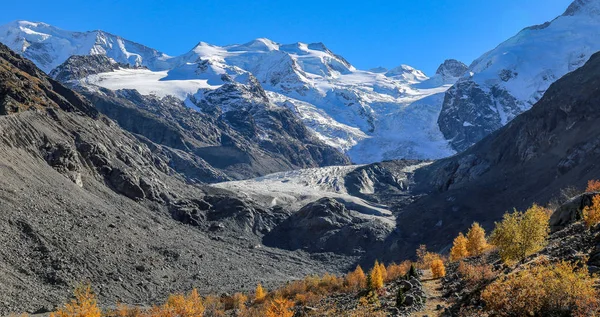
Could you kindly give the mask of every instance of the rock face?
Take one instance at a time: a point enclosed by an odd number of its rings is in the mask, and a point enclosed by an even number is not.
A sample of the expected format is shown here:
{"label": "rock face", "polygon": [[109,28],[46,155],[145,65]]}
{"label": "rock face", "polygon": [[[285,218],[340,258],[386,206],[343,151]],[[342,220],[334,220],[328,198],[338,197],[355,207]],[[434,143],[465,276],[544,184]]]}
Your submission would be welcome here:
{"label": "rock face", "polygon": [[441,77],[444,83],[454,83],[463,75],[468,71],[468,66],[461,62],[457,60],[453,59],[448,59],[441,64],[436,71],[436,75]]}
{"label": "rock face", "polygon": [[[49,78],[31,63],[0,44],[0,97],[6,110],[0,117],[0,272],[2,283],[0,290],[0,314],[49,311],[70,298],[74,286],[84,281],[89,281],[102,302],[109,306],[121,302],[148,304],[164,300],[168,293],[187,291],[195,287],[210,293],[251,288],[259,282],[273,284],[315,273],[336,272],[345,265],[340,261],[321,263],[283,250],[249,247],[261,244],[262,232],[267,232],[289,216],[285,211],[263,208],[232,192],[185,182],[186,178],[176,170],[175,155],[184,154],[127,132],[95,109],[91,102]],[[141,126],[145,123],[138,117]]]}
{"label": "rock face", "polygon": [[346,254],[352,254],[361,253],[376,245],[380,245],[391,230],[390,226],[382,222],[372,221],[349,209],[343,204],[334,199],[328,198],[323,198],[315,202],[310,203],[288,218],[265,237],[265,244],[294,250],[301,249],[311,252],[332,252]]}
{"label": "rock face", "polygon": [[101,112],[115,120],[125,129],[140,136],[141,141],[148,140],[159,145],[155,150],[170,158],[168,164],[191,180],[198,182],[218,182],[231,179],[249,178],[286,170],[311,167],[349,164],[348,160],[344,154],[320,141],[304,125],[290,109],[271,104],[261,85],[250,74],[246,84],[236,82],[224,75],[223,84],[219,89],[201,91],[184,102],[174,97],[145,96],[134,90],[121,90],[113,91],[101,88],[81,86],[75,80],[95,72],[115,67],[115,63],[103,56],[73,56],[51,74],[72,80],[67,82],[92,101]]}
{"label": "rock face", "polygon": [[70,56],[67,61],[51,71],[49,75],[56,80],[64,83],[86,77],[92,75],[107,72],[111,72],[120,68],[129,68],[129,64],[118,63],[104,55],[88,55],[84,56],[78,55]]}
{"label": "rock face", "polygon": [[550,227],[553,233],[564,228],[568,225],[582,219],[583,213],[584,208],[592,205],[592,198],[600,193],[584,193],[571,199],[563,204],[554,211],[550,219]]}
{"label": "rock face", "polygon": [[[533,107],[461,154],[435,162],[428,166],[417,170],[414,175],[415,185],[411,193],[416,196],[426,194],[403,208],[397,219],[398,228],[391,238],[387,253],[405,253],[410,256],[419,242],[438,250],[443,250],[448,247],[448,239],[467,229],[473,221],[478,221],[487,229],[493,228],[493,223],[501,218],[502,214],[514,208],[525,210],[534,202],[543,205],[560,195],[561,189],[573,186],[584,188],[588,180],[600,178],[600,168],[596,163],[600,158],[600,91],[600,54],[594,54],[584,66],[556,81]],[[556,214],[555,225],[560,226],[562,219],[571,218],[572,214],[568,211],[563,215]]]}
{"label": "rock face", "polygon": [[505,125],[538,101],[552,83],[564,75],[584,65],[593,53],[600,50],[597,31],[600,27],[600,0],[577,0],[572,3],[565,13],[552,21],[541,25],[529,27],[485,54],[471,64],[465,75],[452,88],[447,91],[438,121],[440,129],[455,150],[463,151],[481,139]]}

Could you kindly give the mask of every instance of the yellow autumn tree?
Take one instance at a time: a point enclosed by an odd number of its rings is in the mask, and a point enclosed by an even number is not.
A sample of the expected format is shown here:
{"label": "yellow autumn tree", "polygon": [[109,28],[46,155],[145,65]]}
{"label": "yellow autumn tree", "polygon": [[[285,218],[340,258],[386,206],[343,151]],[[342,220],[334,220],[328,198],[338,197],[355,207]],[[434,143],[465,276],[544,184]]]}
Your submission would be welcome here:
{"label": "yellow autumn tree", "polygon": [[384,286],[384,282],[382,273],[380,269],[380,265],[378,261],[376,260],[374,265],[369,274],[369,285],[368,285],[370,290],[376,290],[380,289]]}
{"label": "yellow autumn tree", "polygon": [[267,294],[266,292],[260,283],[256,286],[254,300],[256,302],[261,302],[265,299]]}
{"label": "yellow autumn tree", "polygon": [[431,264],[431,271],[434,278],[440,278],[445,276],[446,274],[445,267],[443,261],[440,259],[435,259]]}
{"label": "yellow autumn tree", "polygon": [[468,241],[466,237],[464,236],[462,232],[454,239],[453,246],[450,252],[450,260],[452,261],[456,261],[464,258],[469,256],[469,253],[467,249],[467,245]]}
{"label": "yellow autumn tree", "polygon": [[383,263],[380,263],[379,266],[379,268],[383,281],[386,282],[388,278],[388,275],[386,267]]}
{"label": "yellow autumn tree", "polygon": [[491,243],[498,248],[500,255],[504,262],[508,263],[522,260],[528,256],[542,249],[545,245],[547,237],[549,233],[549,210],[535,204],[525,212],[520,212],[506,213],[500,223],[496,223],[496,226],[490,237]]}
{"label": "yellow autumn tree", "polygon": [[485,236],[485,232],[483,228],[476,222],[474,222],[471,227],[466,236],[467,240],[467,251],[470,256],[477,256],[482,254],[488,247],[487,242]]}
{"label": "yellow autumn tree", "polygon": [[274,299],[270,304],[266,312],[266,317],[293,317],[294,313],[292,309],[294,305],[292,301],[279,297]]}
{"label": "yellow autumn tree", "polygon": [[357,290],[365,288],[367,286],[366,283],[367,278],[363,270],[359,264],[354,271],[347,274],[344,281],[345,286],[351,290]]}
{"label": "yellow autumn tree", "polygon": [[595,195],[597,196],[593,197],[592,204],[591,206],[586,206],[583,211],[583,218],[584,222],[588,228],[590,228],[594,226],[599,223],[600,223],[600,195]]}
{"label": "yellow autumn tree", "polygon": [[72,301],[61,308],[55,313],[51,313],[49,317],[101,317],[102,314],[100,309],[97,305],[97,300],[94,294],[91,289],[91,285],[83,285],[76,288],[74,292],[75,297]]}

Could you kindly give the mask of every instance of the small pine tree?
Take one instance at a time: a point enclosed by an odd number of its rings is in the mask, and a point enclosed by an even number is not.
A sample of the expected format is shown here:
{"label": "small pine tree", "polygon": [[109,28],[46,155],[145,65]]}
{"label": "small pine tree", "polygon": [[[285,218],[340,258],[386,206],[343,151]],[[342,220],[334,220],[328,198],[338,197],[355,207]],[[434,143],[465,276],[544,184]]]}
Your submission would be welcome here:
{"label": "small pine tree", "polygon": [[476,222],[474,222],[471,227],[467,234],[467,246],[468,254],[472,256],[477,256],[482,254],[487,248],[487,244],[485,236],[485,232],[483,228]]}
{"label": "small pine tree", "polygon": [[467,248],[468,239],[461,233],[459,233],[459,235],[454,239],[453,246],[450,252],[450,260],[452,261],[456,261],[464,258],[469,256],[469,254]]}
{"label": "small pine tree", "polygon": [[266,292],[260,283],[256,286],[255,293],[254,301],[257,302],[263,302],[266,297]]}
{"label": "small pine tree", "polygon": [[400,286],[397,291],[396,298],[396,307],[399,308],[403,307],[405,302],[405,295],[403,290]]}
{"label": "small pine tree", "polygon": [[418,278],[419,277],[415,266],[414,264],[411,264],[411,266],[408,274],[409,278],[412,277]]}

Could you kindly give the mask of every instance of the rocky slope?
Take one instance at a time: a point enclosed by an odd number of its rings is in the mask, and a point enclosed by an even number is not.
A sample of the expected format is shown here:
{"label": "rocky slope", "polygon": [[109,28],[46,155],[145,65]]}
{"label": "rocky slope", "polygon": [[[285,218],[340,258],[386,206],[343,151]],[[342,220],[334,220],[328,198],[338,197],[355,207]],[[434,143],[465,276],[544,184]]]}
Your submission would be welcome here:
{"label": "rocky slope", "polygon": [[291,252],[260,246],[261,236],[288,217],[288,210],[265,208],[225,190],[185,183],[185,178],[173,168],[164,152],[154,150],[161,147],[149,140],[144,143],[98,112],[90,102],[46,76],[31,63],[0,45],[0,76],[3,80],[0,95],[7,110],[0,118],[0,224],[0,283],[0,314],[4,315],[10,312],[45,312],[67,299],[74,286],[85,281],[91,282],[106,306],[124,302],[145,305],[164,298],[166,294],[198,287],[203,293],[253,288],[258,281],[271,285],[314,272],[339,271],[350,259],[324,255],[319,262],[302,252]]}
{"label": "rocky slope", "polygon": [[600,0],[575,0],[563,14],[550,22],[526,28],[494,49],[488,52],[473,62],[465,74],[446,94],[438,121],[440,129],[456,151],[462,151],[509,122],[522,112],[527,110],[540,99],[551,84],[566,74],[584,65],[591,55],[600,49]]}

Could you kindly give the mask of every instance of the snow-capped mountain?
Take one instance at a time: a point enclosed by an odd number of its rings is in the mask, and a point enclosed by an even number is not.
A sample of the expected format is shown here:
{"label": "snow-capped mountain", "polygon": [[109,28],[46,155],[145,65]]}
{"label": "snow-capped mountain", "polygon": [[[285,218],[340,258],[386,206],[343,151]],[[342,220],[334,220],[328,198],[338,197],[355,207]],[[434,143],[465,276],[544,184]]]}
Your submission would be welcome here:
{"label": "snow-capped mountain", "polygon": [[102,31],[76,32],[66,31],[44,23],[23,21],[16,21],[0,27],[0,41],[16,52],[33,61],[40,68],[47,73],[66,61],[72,55],[105,55],[113,59],[117,62],[137,66],[143,66],[155,70],[161,70],[169,68],[169,64],[164,62],[171,58],[165,54],[142,45]]}
{"label": "snow-capped mountain", "polygon": [[600,0],[575,0],[565,13],[550,22],[527,28],[474,61],[465,74],[446,94],[442,111],[439,120],[439,126],[444,135],[451,143],[455,150],[462,151],[492,132],[503,126],[538,101],[552,83],[564,75],[582,66],[592,54],[600,50]]}
{"label": "snow-capped mountain", "polygon": [[78,79],[80,84],[114,89],[137,89],[141,94],[163,96],[172,95],[193,106],[189,99],[208,90],[217,89],[226,82],[232,81],[245,84],[251,75],[256,78],[273,104],[292,109],[322,141],[349,154],[354,162],[363,163],[399,158],[434,159],[454,154],[436,124],[443,94],[453,82],[437,75],[430,79],[422,72],[406,65],[389,70],[369,71],[358,70],[342,57],[334,53],[321,43],[306,43],[281,44],[262,38],[244,44],[217,46],[201,42],[187,53],[176,57],[170,57],[157,51],[101,31],[77,32],[64,31],[46,24],[20,21],[0,27],[0,42],[4,42],[49,72],[73,55],[106,55],[118,63],[134,66],[94,74]]}

